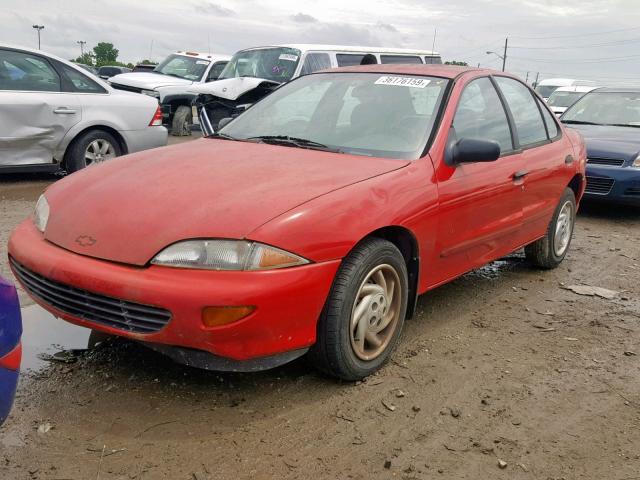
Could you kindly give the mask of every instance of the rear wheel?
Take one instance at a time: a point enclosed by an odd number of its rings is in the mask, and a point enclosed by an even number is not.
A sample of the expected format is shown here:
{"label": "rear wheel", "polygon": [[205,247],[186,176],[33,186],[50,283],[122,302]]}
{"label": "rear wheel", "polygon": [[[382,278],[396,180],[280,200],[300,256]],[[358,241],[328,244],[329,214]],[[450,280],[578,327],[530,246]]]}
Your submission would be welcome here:
{"label": "rear wheel", "polygon": [[402,254],[391,242],[377,238],[371,238],[362,242],[345,258],[337,274],[318,325],[316,344],[312,347],[310,357],[317,368],[331,375],[350,381],[361,379],[373,373],[381,367],[390,355],[400,335],[406,313],[408,294],[407,268]]}
{"label": "rear wheel", "polygon": [[576,213],[576,204],[574,192],[568,187],[564,192],[560,201],[549,224],[546,235],[542,238],[530,244],[525,247],[525,253],[527,258],[532,264],[541,268],[551,269],[557,267],[565,257],[569,248],[574,228]]}
{"label": "rear wheel", "polygon": [[106,161],[121,155],[122,149],[117,139],[109,132],[102,130],[90,130],[77,138],[69,148],[65,165],[68,173],[72,173],[86,167]]}
{"label": "rear wheel", "polygon": [[171,134],[174,136],[188,136],[192,134],[190,129],[193,122],[192,113],[191,107],[182,105],[177,108],[173,116]]}

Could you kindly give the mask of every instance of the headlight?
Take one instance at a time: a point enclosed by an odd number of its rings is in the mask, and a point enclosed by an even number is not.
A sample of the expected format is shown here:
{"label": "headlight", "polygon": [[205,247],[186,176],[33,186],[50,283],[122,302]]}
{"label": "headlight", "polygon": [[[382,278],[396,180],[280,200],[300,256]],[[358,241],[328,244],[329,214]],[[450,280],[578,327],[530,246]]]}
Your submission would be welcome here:
{"label": "headlight", "polygon": [[151,96],[157,98],[161,97],[160,96],[160,94],[158,91],[152,90],[141,90],[141,93],[145,95]]}
{"label": "headlight", "polygon": [[49,205],[44,195],[41,195],[38,200],[35,209],[34,218],[34,222],[35,226],[40,232],[44,233],[48,221],[49,215]]}
{"label": "headlight", "polygon": [[189,240],[174,244],[166,248],[153,258],[152,264],[174,267],[202,269],[239,271],[246,270],[268,270],[306,264],[310,262],[304,258],[277,248],[255,242],[239,240]]}
{"label": "headlight", "polygon": [[640,156],[639,154],[633,162],[631,166],[636,168],[640,168]]}

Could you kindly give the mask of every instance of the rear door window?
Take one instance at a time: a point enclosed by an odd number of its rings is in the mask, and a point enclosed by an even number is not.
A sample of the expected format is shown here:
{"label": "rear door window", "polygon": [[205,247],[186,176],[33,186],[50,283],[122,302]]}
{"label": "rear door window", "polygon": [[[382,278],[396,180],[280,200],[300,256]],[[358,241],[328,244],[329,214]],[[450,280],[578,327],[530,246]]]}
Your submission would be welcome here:
{"label": "rear door window", "polygon": [[41,57],[24,52],[20,52],[8,50],[0,50],[0,89],[3,90],[57,92],[61,91],[61,81],[58,74],[45,58]]}
{"label": "rear door window", "polygon": [[329,54],[324,52],[312,52],[307,54],[301,71],[301,75],[306,75],[318,71],[331,68],[331,62]]}
{"label": "rear door window", "polygon": [[336,54],[337,63],[339,67],[349,66],[360,65],[363,58],[365,54],[342,54],[338,53],[340,54]]}
{"label": "rear door window", "polygon": [[[72,68],[60,63],[58,63],[59,68],[61,68],[71,84],[71,90],[76,92],[89,93],[106,93],[106,90],[97,83],[83,74]],[[69,90],[68,86],[65,90]]]}
{"label": "rear door window", "polygon": [[422,60],[419,56],[403,55],[381,55],[381,64],[423,64]]}
{"label": "rear door window", "polygon": [[513,151],[513,144],[508,119],[497,92],[489,78],[486,77],[474,80],[467,85],[460,98],[453,124],[455,134],[457,139],[466,138],[471,138],[495,141],[500,145],[501,153]]}
{"label": "rear door window", "polygon": [[505,77],[494,77],[505,98],[514,120],[519,141],[521,148],[547,140],[547,132],[539,109],[536,103],[536,99],[530,90],[523,84],[513,79]]}

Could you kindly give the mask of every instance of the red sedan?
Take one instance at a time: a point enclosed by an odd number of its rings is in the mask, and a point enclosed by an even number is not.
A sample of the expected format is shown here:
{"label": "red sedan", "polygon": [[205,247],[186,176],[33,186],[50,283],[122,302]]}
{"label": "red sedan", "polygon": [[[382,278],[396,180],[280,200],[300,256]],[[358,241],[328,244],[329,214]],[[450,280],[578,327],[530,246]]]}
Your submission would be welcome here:
{"label": "red sedan", "polygon": [[93,329],[137,340],[186,364],[211,369],[246,371],[274,367],[308,352],[319,369],[344,379],[357,380],[377,370],[393,351],[405,319],[412,315],[417,296],[488,262],[524,247],[528,260],[543,268],[553,268],[563,260],[570,245],[577,205],[585,187],[585,147],[578,133],[563,128],[546,106],[521,80],[500,72],[455,67],[412,65],[369,65],[306,75],[278,89],[208,138],[119,158],[72,175],[52,185],[38,201],[34,217],[21,224],[10,239],[9,255],[14,274],[38,303],[59,317]]}

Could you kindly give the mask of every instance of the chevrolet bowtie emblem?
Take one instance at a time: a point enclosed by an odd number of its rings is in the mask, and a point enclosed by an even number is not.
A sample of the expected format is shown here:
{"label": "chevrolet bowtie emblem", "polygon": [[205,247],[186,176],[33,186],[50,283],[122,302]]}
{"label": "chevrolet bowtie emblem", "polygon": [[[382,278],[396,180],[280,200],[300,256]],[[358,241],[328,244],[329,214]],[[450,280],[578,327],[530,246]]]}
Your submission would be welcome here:
{"label": "chevrolet bowtie emblem", "polygon": [[75,240],[76,243],[83,247],[87,247],[92,246],[97,242],[97,240],[90,236],[86,235],[79,235]]}

